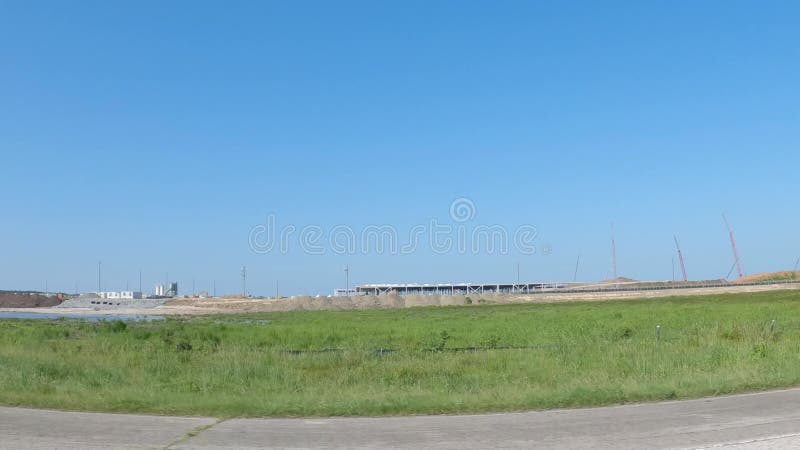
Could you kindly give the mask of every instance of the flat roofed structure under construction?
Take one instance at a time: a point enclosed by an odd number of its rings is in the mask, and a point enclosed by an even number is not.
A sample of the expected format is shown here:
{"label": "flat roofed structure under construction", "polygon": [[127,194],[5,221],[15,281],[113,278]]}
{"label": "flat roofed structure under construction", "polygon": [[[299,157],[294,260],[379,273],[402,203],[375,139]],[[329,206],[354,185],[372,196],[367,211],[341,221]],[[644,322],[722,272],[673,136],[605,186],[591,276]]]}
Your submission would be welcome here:
{"label": "flat roofed structure under construction", "polygon": [[460,294],[503,293],[530,293],[543,290],[554,289],[561,289],[569,287],[568,283],[534,282],[536,283],[505,283],[501,284],[493,283],[489,284],[477,283],[433,284],[369,284],[356,286],[355,290],[357,295],[377,295],[395,293],[400,295]]}

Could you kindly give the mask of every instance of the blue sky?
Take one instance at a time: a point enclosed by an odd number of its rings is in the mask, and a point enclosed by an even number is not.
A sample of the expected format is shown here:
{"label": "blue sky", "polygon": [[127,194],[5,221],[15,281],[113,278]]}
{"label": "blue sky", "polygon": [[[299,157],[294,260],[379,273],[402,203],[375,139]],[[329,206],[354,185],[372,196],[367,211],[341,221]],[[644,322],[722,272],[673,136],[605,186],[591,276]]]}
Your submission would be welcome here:
{"label": "blue sky", "polygon": [[[800,6],[793,2],[113,2],[2,2],[0,6],[0,201],[4,213],[0,226],[0,289],[75,290],[96,289],[97,260],[104,261],[104,289],[135,288],[141,267],[146,291],[168,274],[186,290],[206,290],[216,281],[217,293],[238,292],[240,266],[248,265],[250,293],[272,295],[279,280],[282,294],[325,293],[344,284],[344,266],[350,264],[352,283],[395,282],[512,281],[519,261],[524,280],[569,280],[581,254],[580,280],[601,280],[611,275],[610,235],[614,223],[620,275],[641,279],[671,279],[672,235],[680,237],[690,278],[721,278],[733,264],[721,215],[725,211],[734,227],[745,273],[790,269],[800,254],[797,207],[800,130]],[[450,221],[450,203],[462,197],[472,200],[476,214],[467,226],[498,225],[510,231],[527,224],[537,227],[537,253],[530,255],[515,251],[436,254],[423,246],[410,254],[377,253],[309,255],[295,244],[286,252],[254,253],[248,244],[251,229],[273,213],[279,225],[317,226],[326,231],[343,224],[358,232],[369,225],[393,225],[403,237],[416,224]]]}

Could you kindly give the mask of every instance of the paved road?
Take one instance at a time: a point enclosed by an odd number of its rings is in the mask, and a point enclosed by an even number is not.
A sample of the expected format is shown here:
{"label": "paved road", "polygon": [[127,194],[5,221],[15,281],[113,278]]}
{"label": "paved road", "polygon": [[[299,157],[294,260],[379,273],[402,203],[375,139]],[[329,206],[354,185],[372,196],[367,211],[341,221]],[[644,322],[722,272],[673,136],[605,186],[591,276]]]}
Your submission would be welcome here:
{"label": "paved road", "polygon": [[213,418],[186,418],[47,411],[16,408],[0,408],[0,449],[94,449],[125,448],[170,449],[340,448],[355,449],[518,449],[589,448],[612,449],[720,448],[724,450],[781,449],[800,449],[800,389],[784,390],[706,399],[585,409],[467,416],[425,416],[378,418],[287,419],[237,419],[221,421]]}

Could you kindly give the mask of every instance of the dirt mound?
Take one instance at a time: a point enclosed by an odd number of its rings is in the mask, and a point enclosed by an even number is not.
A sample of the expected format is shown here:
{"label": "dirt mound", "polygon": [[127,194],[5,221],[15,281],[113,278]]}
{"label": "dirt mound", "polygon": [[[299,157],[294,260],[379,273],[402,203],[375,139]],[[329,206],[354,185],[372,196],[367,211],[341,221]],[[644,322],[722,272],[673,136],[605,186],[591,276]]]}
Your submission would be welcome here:
{"label": "dirt mound", "polygon": [[62,303],[63,299],[62,295],[47,296],[40,294],[32,293],[0,292],[0,308],[26,308],[49,307],[56,306]]}
{"label": "dirt mound", "polygon": [[625,277],[618,277],[611,279],[602,281],[601,283],[617,284],[620,283],[632,283],[638,281],[633,279]]}
{"label": "dirt mound", "polygon": [[800,271],[778,271],[776,272],[772,272],[747,275],[733,281],[733,283],[746,283],[759,282],[782,281],[791,281],[800,279]]}

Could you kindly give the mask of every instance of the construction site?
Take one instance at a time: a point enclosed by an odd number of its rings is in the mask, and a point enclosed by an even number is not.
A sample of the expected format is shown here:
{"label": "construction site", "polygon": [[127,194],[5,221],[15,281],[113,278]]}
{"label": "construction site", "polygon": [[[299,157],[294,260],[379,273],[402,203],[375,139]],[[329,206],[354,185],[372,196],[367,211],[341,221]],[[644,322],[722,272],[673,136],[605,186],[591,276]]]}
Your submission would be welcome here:
{"label": "construction site", "polygon": [[[419,306],[440,306],[491,303],[589,301],[634,298],[646,298],[763,291],[800,288],[799,258],[792,270],[744,275],[733,231],[724,213],[722,217],[730,247],[732,264],[726,278],[710,280],[689,280],[684,255],[677,236],[673,236],[675,251],[672,281],[643,281],[622,277],[617,272],[617,246],[612,224],[610,244],[612,278],[601,282],[577,282],[580,258],[576,261],[573,281],[529,282],[519,281],[519,265],[516,282],[484,283],[445,283],[431,284],[411,283],[361,284],[351,287],[349,281],[349,265],[345,270],[347,277],[347,288],[334,289],[333,295],[280,297],[253,297],[247,294],[247,269],[241,268],[242,293],[219,297],[205,293],[179,296],[177,282],[167,282],[156,285],[152,295],[145,295],[140,291],[101,291],[71,295],[60,293],[54,294],[38,292],[0,292],[0,309],[12,310],[32,308],[43,312],[52,309],[62,312],[79,312],[89,310],[107,313],[160,314],[198,314],[261,311],[309,310],[379,308],[399,308]],[[98,263],[98,287],[102,287],[100,267]]]}

